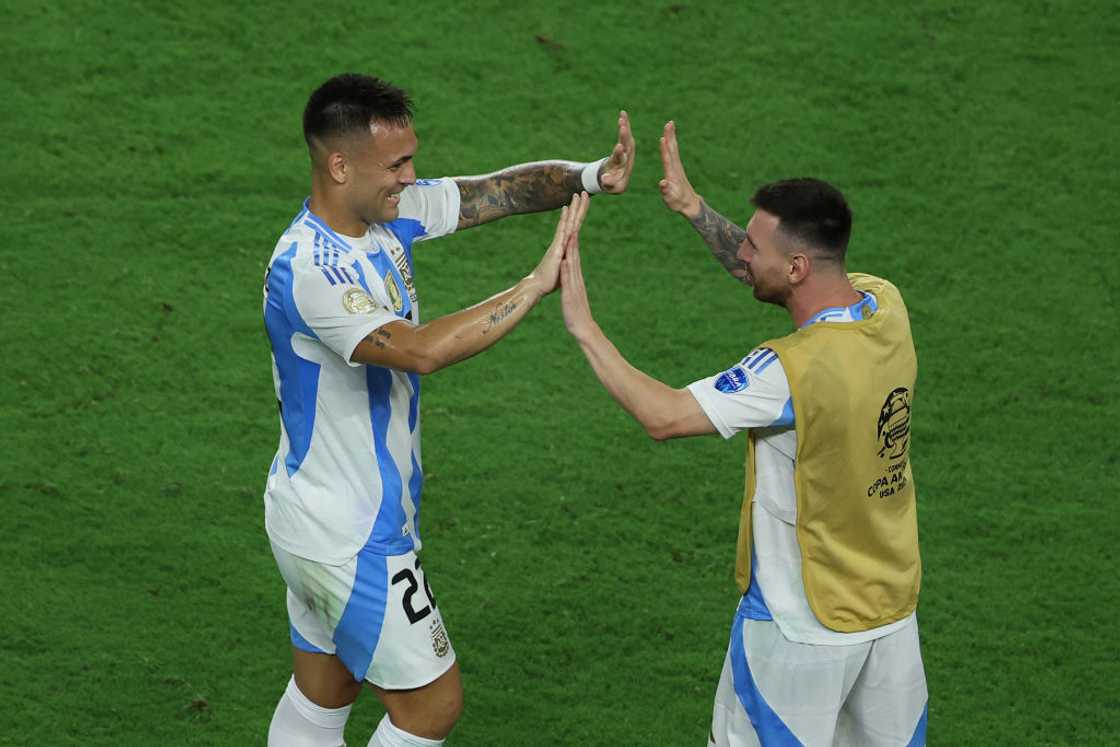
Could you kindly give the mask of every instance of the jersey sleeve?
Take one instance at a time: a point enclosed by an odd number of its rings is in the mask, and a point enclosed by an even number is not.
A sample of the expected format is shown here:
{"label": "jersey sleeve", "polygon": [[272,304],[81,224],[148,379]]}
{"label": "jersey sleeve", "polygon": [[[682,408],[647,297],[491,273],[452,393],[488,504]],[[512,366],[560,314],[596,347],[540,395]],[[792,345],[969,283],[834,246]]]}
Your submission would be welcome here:
{"label": "jersey sleeve", "polygon": [[335,266],[316,265],[311,262],[293,263],[293,290],[289,312],[310,329],[319,341],[349,364],[355,366],[362,364],[350,362],[351,356],[358,343],[372,331],[389,322],[402,320],[364,288],[356,268],[342,264]]}
{"label": "jersey sleeve", "polygon": [[460,207],[460,194],[458,186],[452,178],[446,177],[439,179],[420,179],[403,190],[400,197],[398,221],[405,221],[416,224],[413,228],[413,241],[421,241],[454,233],[458,223]]}
{"label": "jersey sleeve", "polygon": [[767,427],[791,427],[794,423],[793,409],[789,383],[777,354],[768,348],[759,347],[728,370],[692,383],[687,388],[723,438],[729,438],[742,430]]}

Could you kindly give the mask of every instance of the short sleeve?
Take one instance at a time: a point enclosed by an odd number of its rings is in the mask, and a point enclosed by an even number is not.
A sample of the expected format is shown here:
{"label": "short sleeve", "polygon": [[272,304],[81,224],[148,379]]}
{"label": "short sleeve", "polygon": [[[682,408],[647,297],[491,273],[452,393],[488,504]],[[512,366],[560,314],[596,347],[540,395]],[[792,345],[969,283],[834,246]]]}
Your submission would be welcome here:
{"label": "short sleeve", "polygon": [[329,267],[297,262],[293,264],[293,299],[295,308],[289,312],[298,316],[324,345],[352,365],[361,365],[350,361],[352,353],[362,339],[372,331],[389,322],[403,320],[367,292],[360,283],[357,269],[343,265]]}
{"label": "short sleeve", "polygon": [[794,423],[792,402],[788,380],[777,354],[769,348],[760,347],[725,371],[692,383],[687,388],[721,435],[728,439],[743,429],[768,427],[791,427]]}
{"label": "short sleeve", "polygon": [[416,224],[413,241],[421,241],[453,233],[458,225],[460,206],[460,194],[458,186],[452,178],[447,177],[439,179],[422,179],[407,187],[401,192],[398,220]]}

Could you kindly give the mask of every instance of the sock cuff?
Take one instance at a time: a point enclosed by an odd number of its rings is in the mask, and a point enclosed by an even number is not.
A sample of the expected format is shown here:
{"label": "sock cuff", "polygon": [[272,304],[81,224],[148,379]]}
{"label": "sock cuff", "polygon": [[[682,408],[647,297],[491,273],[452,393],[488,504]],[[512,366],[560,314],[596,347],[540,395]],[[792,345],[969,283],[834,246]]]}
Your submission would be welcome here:
{"label": "sock cuff", "polygon": [[380,742],[371,740],[371,744],[388,744],[394,747],[439,747],[446,742],[442,739],[436,740],[418,736],[405,731],[394,725],[386,714],[380,722],[374,735],[374,739],[383,738]]}
{"label": "sock cuff", "polygon": [[326,708],[314,703],[299,690],[293,675],[288,684],[285,695],[304,718],[317,726],[326,729],[339,729],[344,728],[353,705],[349,705],[334,709]]}

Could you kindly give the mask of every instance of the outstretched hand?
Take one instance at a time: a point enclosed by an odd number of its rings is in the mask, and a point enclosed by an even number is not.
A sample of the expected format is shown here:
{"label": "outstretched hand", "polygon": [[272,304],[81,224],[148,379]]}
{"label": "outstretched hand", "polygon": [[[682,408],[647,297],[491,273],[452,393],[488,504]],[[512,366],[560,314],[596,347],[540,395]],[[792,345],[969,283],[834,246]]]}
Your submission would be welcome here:
{"label": "outstretched hand", "polygon": [[605,193],[620,194],[627,189],[634,163],[635,149],[635,142],[631,132],[629,117],[626,111],[620,111],[618,122],[618,141],[614,147],[610,156],[601,168],[598,176],[600,185]]}
{"label": "outstretched hand", "polygon": [[680,157],[674,121],[665,123],[663,135],[660,139],[660,152],[664,173],[659,185],[664,202],[669,209],[679,213],[692,220],[700,214],[700,198],[688,180]]}
{"label": "outstretched hand", "polygon": [[592,329],[595,323],[592,316],[582,273],[579,249],[579,237],[578,231],[568,236],[561,272],[561,302],[565,325],[569,332],[578,339]]}
{"label": "outstretched hand", "polygon": [[574,236],[578,242],[578,233],[589,206],[590,197],[585,191],[572,196],[571,204],[562,208],[552,242],[530,277],[536,282],[541,296],[551,293],[557,287],[561,264],[568,243]]}

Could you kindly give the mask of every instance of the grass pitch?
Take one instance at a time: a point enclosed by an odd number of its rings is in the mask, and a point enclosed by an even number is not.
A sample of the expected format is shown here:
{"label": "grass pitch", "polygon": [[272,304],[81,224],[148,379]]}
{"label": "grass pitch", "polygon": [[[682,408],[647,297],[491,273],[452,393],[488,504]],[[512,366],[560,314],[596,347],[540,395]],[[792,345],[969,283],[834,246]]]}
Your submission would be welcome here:
{"label": "grass pitch", "polygon": [[[724,368],[789,323],[725,275],[687,224],[660,206],[656,138],[665,119],[676,118],[690,178],[715,209],[745,221],[751,189],[767,179],[813,174],[844,189],[856,212],[850,267],[891,277],[908,299],[920,361],[913,436],[925,574],[920,610],[933,745],[1113,745],[1120,677],[1112,617],[1117,607],[1117,308],[1116,213],[1120,12],[1114,4],[1033,2],[800,4],[630,3],[444,6],[162,4],[22,1],[12,5],[0,30],[4,308],[0,448],[0,620],[0,743],[52,745],[260,745],[289,671],[283,588],[264,538],[260,492],[278,435],[259,291],[268,253],[309,188],[298,116],[310,90],[329,75],[350,69],[376,73],[409,89],[417,102],[421,176],[479,173],[529,159],[597,159],[613,144],[616,110],[630,110],[640,151],[629,194],[595,199],[582,245],[592,303],[602,326],[634,364],[677,387]],[[736,596],[731,571],[742,479],[743,437],[651,444],[601,389],[565,332],[553,297],[495,349],[425,382],[425,559],[462,664],[468,706],[448,745],[703,745]],[[547,244],[554,217],[528,215],[418,247],[417,281],[429,319],[482,299],[528,273]],[[381,711],[367,695],[350,718],[348,742],[364,745]]]}

